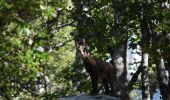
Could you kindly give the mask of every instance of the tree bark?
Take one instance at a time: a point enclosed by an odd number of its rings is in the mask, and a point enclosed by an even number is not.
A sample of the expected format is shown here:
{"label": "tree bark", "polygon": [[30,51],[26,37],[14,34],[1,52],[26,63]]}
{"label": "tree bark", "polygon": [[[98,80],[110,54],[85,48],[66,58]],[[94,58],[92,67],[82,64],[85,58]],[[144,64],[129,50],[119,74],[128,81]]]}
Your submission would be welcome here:
{"label": "tree bark", "polygon": [[[167,61],[167,67],[166,65],[168,72],[168,87],[170,90],[170,58],[168,58]],[[169,89],[169,93],[170,95],[170,91]]]}
{"label": "tree bark", "polygon": [[[123,32],[121,32],[115,29],[114,33],[113,31],[113,36],[119,38],[117,44],[114,48],[112,48],[110,52],[112,60],[112,63],[114,67],[115,67],[117,71],[116,76],[116,86],[114,86],[118,89],[116,90],[118,95],[120,95],[121,99],[122,100],[130,100],[128,89],[127,71],[127,43],[128,37],[127,33]],[[123,7],[121,4],[122,0],[113,0],[113,4],[114,16],[115,18],[114,23],[118,28],[120,31],[119,26],[120,28],[120,20],[122,15]],[[121,29],[125,31],[125,29],[121,28]]]}
{"label": "tree bark", "polygon": [[148,62],[149,54],[145,52],[142,52],[142,71],[141,75],[142,87],[142,96],[143,100],[150,100],[150,96],[149,85],[149,79],[148,66]]}
{"label": "tree bark", "polygon": [[157,56],[156,60],[156,64],[157,74],[157,78],[159,86],[159,87],[162,97],[163,100],[169,100],[170,98],[168,97],[170,97],[168,93],[169,93],[168,81],[167,78],[166,71],[164,63],[164,60],[162,56],[161,55],[161,49],[159,47],[160,43],[162,38],[160,37],[160,33],[156,33],[155,38],[155,43],[157,43],[158,47],[156,49],[156,58]]}
{"label": "tree bark", "polygon": [[[74,70],[74,76],[78,76],[82,75],[83,67],[81,66],[82,62],[80,58],[81,58],[80,53],[79,54],[76,48],[76,55],[74,65],[73,72]],[[71,79],[73,84],[73,86],[72,84],[73,89],[77,89],[78,88],[80,79],[77,77],[72,77]]]}
{"label": "tree bark", "polygon": [[127,74],[126,63],[125,59],[126,61],[126,49],[124,45],[121,45],[121,47],[112,49],[111,53],[112,63],[114,67],[115,67],[117,71],[116,76],[116,83],[115,81],[116,86],[114,87],[116,87],[116,91],[117,95],[119,95],[121,98],[121,100],[130,100],[129,96],[128,87]]}
{"label": "tree bark", "polygon": [[151,32],[149,31],[150,29],[148,23],[149,25],[147,18],[146,20],[146,16],[142,15],[141,21],[141,25],[142,41],[142,48],[141,46],[142,50],[142,65],[141,63],[142,69],[141,77],[142,85],[142,99],[145,100],[150,100],[150,93],[149,84],[149,80],[148,65],[149,54],[148,51],[150,46],[151,38]]}
{"label": "tree bark", "polygon": [[[170,89],[170,66],[168,66],[168,88]],[[169,96],[170,94],[170,90],[169,91]]]}
{"label": "tree bark", "polygon": [[[156,68],[157,70],[157,78],[159,85],[160,90],[162,97],[163,100],[169,100],[168,92],[169,88],[168,90],[168,84],[165,68],[164,63],[164,59],[162,58],[157,58]],[[157,52],[161,51],[159,50],[161,49],[157,49]]]}

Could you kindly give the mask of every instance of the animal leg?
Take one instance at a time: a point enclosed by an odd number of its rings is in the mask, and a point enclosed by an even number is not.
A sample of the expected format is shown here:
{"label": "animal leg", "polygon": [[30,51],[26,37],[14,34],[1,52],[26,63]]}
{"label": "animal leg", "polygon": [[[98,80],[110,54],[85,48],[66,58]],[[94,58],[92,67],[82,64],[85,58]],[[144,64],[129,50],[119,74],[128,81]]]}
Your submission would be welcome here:
{"label": "animal leg", "polygon": [[102,82],[104,86],[105,90],[105,94],[109,94],[110,90],[109,92],[109,86],[107,85],[109,85],[107,77],[106,79],[102,79]]}
{"label": "animal leg", "polygon": [[116,95],[115,88],[116,81],[114,75],[112,76],[111,72],[110,75],[107,77],[110,79],[108,79],[111,90],[111,95],[115,95],[114,96]]}
{"label": "animal leg", "polygon": [[96,77],[91,77],[92,87],[93,88],[92,95],[97,95],[98,93],[98,86],[97,88],[98,82],[98,78]]}

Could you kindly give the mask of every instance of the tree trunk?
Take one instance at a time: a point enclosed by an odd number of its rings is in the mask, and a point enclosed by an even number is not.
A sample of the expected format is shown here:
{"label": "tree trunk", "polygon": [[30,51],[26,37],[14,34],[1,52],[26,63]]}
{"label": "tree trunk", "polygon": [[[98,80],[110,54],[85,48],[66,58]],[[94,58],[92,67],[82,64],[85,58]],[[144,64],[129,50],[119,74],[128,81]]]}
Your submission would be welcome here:
{"label": "tree trunk", "polygon": [[149,84],[149,79],[148,66],[148,62],[149,54],[145,52],[142,52],[142,72],[141,76],[142,86],[142,96],[143,100],[150,100]]}
{"label": "tree trunk", "polygon": [[[160,90],[162,97],[163,100],[168,100],[169,96],[168,95],[168,84],[165,68],[164,63],[164,59],[162,58],[157,58],[156,68],[157,70],[157,77],[159,85]],[[161,51],[159,50],[161,49],[157,49],[157,52]]]}
{"label": "tree trunk", "polygon": [[[163,52],[165,57],[164,58],[166,62],[166,68],[168,72],[168,88],[170,89],[170,52],[167,50],[170,50],[170,32],[168,33],[167,31],[166,33],[162,33],[162,34],[166,34],[165,37],[164,41],[166,41],[163,43],[167,43],[165,45],[167,46],[164,50]],[[169,96],[170,94],[170,90],[169,91]]]}
{"label": "tree trunk", "polygon": [[[159,87],[162,97],[163,100],[169,100],[169,99],[168,90],[169,92],[168,82],[167,78],[166,71],[164,63],[164,60],[162,56],[161,55],[161,51],[159,47],[158,47],[157,46],[156,53],[156,58],[157,56],[156,60],[156,64],[157,74],[157,78],[159,85]],[[158,46],[159,46],[162,38],[160,37],[160,33],[156,33],[155,38],[155,44],[156,42]]]}
{"label": "tree trunk", "polygon": [[[164,58],[165,60],[166,58],[169,59],[169,50],[168,52],[164,51],[164,54],[168,54],[163,58],[162,54],[161,56],[161,51],[160,47],[159,47],[157,47],[156,51],[157,55],[156,64],[157,74],[157,78],[159,85],[159,87],[162,97],[163,100],[170,100],[170,89],[169,91],[170,87],[168,81],[168,79],[166,73]],[[168,43],[170,39],[169,35],[170,37],[169,33],[166,33],[166,30],[162,30],[162,33],[156,32],[155,38],[155,42],[156,42],[158,46],[160,46],[160,44],[162,41],[163,40],[165,41],[165,45],[167,42],[167,50],[169,47],[169,43]],[[169,8],[168,5],[168,1],[164,0],[161,1],[161,6],[162,10],[166,8],[170,9]],[[169,69],[170,71],[170,66],[167,66],[168,72],[170,72]],[[162,35],[165,35],[165,38],[162,38]],[[170,76],[170,73],[169,74]]]}
{"label": "tree trunk", "polygon": [[112,60],[112,63],[114,67],[115,67],[117,71],[116,76],[116,83],[115,81],[116,86],[114,87],[116,87],[116,91],[117,95],[119,95],[121,98],[121,100],[130,100],[128,89],[128,85],[127,74],[127,70],[126,66],[127,68],[126,64],[127,66],[126,62],[127,64],[126,60],[127,46],[126,47],[127,43],[127,41],[125,44],[121,45],[118,47],[112,48],[112,50],[110,52]]}
{"label": "tree trunk", "polygon": [[[81,58],[79,53],[78,52],[76,48],[76,55],[74,65],[74,70],[73,68],[74,74],[74,76],[80,76],[82,74],[83,68],[84,67],[80,67],[82,63],[81,59],[79,58]],[[77,89],[78,88],[80,79],[78,77],[76,78],[77,77],[72,77],[71,79],[73,84],[73,86],[72,84],[73,89]]]}
{"label": "tree trunk", "polygon": [[[168,66],[168,87],[170,90],[170,66]],[[169,93],[170,95],[170,91],[169,89]]]}
{"label": "tree trunk", "polygon": [[[113,66],[117,69],[116,78],[116,91],[119,96],[120,94],[121,100],[130,100],[128,89],[127,71],[127,37],[128,39],[127,33],[123,32],[123,33],[117,30],[116,29],[113,33],[114,36],[118,38],[118,40],[117,45],[113,48],[112,48],[110,52],[112,60],[112,62]],[[121,30],[125,31],[126,30],[122,28],[120,29],[119,29],[120,25],[120,21],[122,14],[123,5],[121,5],[122,0],[113,0],[113,4],[114,14],[115,18],[114,23],[118,28],[119,30]]]}
{"label": "tree trunk", "polygon": [[[167,61],[167,67],[166,65],[168,72],[168,87],[170,90],[170,58],[168,58]],[[170,91],[169,89],[169,93],[170,95]]]}
{"label": "tree trunk", "polygon": [[142,50],[142,65],[141,63],[142,69],[141,77],[142,85],[142,99],[145,100],[150,100],[150,95],[149,82],[149,78],[148,67],[148,63],[149,55],[148,51],[150,47],[151,37],[151,32],[149,31],[150,29],[149,24],[148,26],[149,23],[147,19],[146,20],[146,16],[142,15],[141,21],[141,25],[142,41],[142,48],[141,46]]}

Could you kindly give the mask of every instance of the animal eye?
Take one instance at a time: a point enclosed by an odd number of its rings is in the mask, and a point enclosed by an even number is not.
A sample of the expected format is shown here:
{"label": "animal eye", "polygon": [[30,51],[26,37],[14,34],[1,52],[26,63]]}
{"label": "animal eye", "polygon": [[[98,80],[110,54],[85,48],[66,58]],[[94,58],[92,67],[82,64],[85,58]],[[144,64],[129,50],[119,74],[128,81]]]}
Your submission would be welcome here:
{"label": "animal eye", "polygon": [[82,45],[83,43],[84,42],[79,42],[78,45]]}

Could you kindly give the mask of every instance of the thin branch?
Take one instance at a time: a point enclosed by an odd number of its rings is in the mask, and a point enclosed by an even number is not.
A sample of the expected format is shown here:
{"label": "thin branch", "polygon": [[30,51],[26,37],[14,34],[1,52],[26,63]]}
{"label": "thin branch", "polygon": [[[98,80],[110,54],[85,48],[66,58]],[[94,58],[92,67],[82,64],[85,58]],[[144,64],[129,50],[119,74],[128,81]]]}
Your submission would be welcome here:
{"label": "thin branch", "polygon": [[74,23],[76,21],[72,21],[72,22],[61,25],[56,27],[57,28],[61,28],[69,26],[74,26],[75,28],[76,24],[75,26]]}
{"label": "thin branch", "polygon": [[75,39],[76,38],[71,38],[71,39],[64,41],[66,42],[60,43],[53,48],[59,48],[66,45],[68,43]]}

